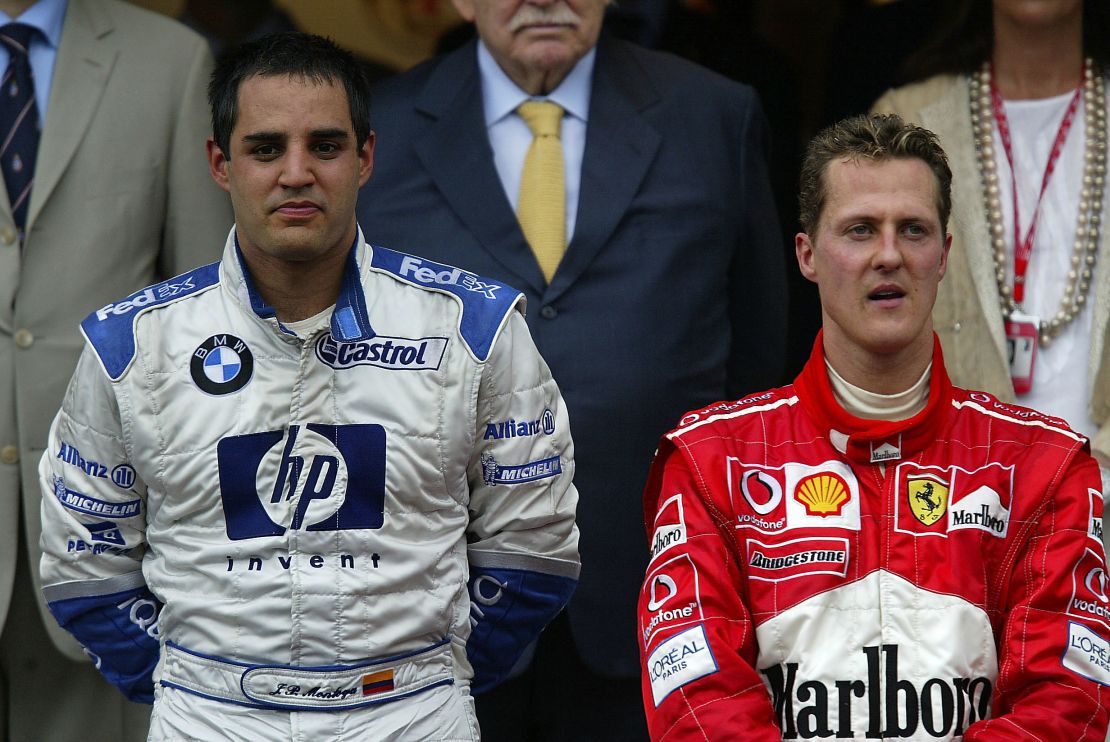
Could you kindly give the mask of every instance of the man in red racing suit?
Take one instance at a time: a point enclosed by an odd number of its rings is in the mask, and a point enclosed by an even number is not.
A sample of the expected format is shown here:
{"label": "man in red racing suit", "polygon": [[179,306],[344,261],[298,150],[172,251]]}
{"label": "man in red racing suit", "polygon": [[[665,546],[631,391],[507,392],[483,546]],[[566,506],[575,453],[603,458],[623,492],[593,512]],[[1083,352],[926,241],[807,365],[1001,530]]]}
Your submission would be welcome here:
{"label": "man in red racing suit", "polygon": [[[920,216],[922,199],[897,201],[902,188],[935,166],[912,154],[839,156],[836,151],[824,168],[825,205],[798,248],[801,270],[821,288],[824,327],[810,359],[793,385],[691,412],[661,442],[644,498],[651,557],[638,605],[645,707],[653,740],[768,740],[822,738],[1104,741],[1110,676],[1110,629],[1099,470],[1084,439],[1058,419],[951,386],[928,315],[948,248],[920,236],[942,230],[948,213]],[[836,142],[862,136],[858,129],[906,129],[895,116],[847,121]],[[911,414],[881,413],[896,398],[911,399]],[[875,188],[861,186],[856,176],[876,177]]]}

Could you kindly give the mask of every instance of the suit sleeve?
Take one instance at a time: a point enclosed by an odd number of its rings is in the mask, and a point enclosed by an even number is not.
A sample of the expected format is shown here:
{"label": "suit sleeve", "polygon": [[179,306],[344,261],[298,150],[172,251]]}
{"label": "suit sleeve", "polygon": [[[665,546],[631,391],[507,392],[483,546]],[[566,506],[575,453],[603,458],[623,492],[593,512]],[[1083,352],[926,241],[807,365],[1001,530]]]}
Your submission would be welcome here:
{"label": "suit sleeve", "polygon": [[767,690],[755,668],[756,648],[753,620],[736,586],[743,583],[731,539],[704,495],[703,487],[680,448],[664,439],[657,454],[645,492],[645,517],[651,557],[638,601],[638,638],[643,666],[642,689],[650,735],[654,742],[723,741],[742,738],[751,742],[777,742],[782,739]]}
{"label": "suit sleeve", "polygon": [[1101,529],[1103,506],[1098,467],[1089,456],[1082,452],[1061,475],[1058,490],[1047,498],[1046,507],[1034,517],[1035,525],[1013,569],[999,643],[999,675],[992,703],[992,718],[969,726],[963,738],[968,742],[1000,742],[1036,739],[1045,742],[1102,742],[1106,737],[1110,699],[1110,608],[1107,601],[1107,576]]}
{"label": "suit sleeve", "polygon": [[168,278],[219,259],[233,220],[229,196],[212,181],[208,170],[205,149],[210,127],[206,88],[214,64],[208,45],[198,36],[188,58],[182,55],[181,64],[187,64],[188,73],[181,87],[173,132],[169,134],[167,145],[168,159],[166,182],[163,244],[158,267],[160,278]]}
{"label": "suit sleeve", "polygon": [[152,672],[159,656],[158,619],[162,604],[148,591],[141,568],[145,545],[145,484],[137,478],[124,446],[120,412],[111,385],[91,350],[86,346],[49,434],[49,444],[39,464],[42,530],[40,542],[43,554],[40,565],[44,595],[55,620],[78,640],[101,673],[132,701],[153,702]]}
{"label": "suit sleeve", "polygon": [[574,470],[573,450],[566,407],[548,368],[534,346],[521,313],[513,309],[484,369],[478,396],[474,453],[470,462],[469,587],[472,629],[466,650],[475,673],[473,691],[481,694],[502,681],[524,650],[565,605],[576,586],[579,570],[578,531],[574,521],[578,495],[572,482]]}
{"label": "suit sleeve", "polygon": [[735,205],[743,220],[730,267],[729,294],[729,313],[732,329],[731,345],[728,363],[727,394],[733,398],[762,389],[779,386],[785,369],[788,292],[786,280],[785,251],[768,171],[769,138],[766,120],[758,98],[753,92],[743,106],[739,133],[740,187],[743,203]]}

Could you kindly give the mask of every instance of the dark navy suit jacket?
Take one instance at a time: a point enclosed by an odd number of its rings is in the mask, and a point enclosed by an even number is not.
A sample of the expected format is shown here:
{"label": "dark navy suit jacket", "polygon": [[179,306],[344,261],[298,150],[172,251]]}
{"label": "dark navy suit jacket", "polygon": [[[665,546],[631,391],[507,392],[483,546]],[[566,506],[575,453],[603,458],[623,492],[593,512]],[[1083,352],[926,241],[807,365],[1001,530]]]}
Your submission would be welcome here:
{"label": "dark navy suit jacket", "polygon": [[648,554],[640,500],[656,441],[690,408],[779,384],[783,366],[787,315],[784,252],[766,170],[766,125],[754,91],[677,58],[605,38],[598,45],[589,113],[576,228],[562,262],[548,287],[520,229],[497,174],[485,126],[475,42],[380,85],[373,96],[373,127],[377,133],[375,171],[359,197],[359,221],[369,241],[503,280],[527,294],[527,323],[568,404],[576,456],[582,579],[568,610],[579,654],[594,670],[613,677],[639,674],[636,600]]}

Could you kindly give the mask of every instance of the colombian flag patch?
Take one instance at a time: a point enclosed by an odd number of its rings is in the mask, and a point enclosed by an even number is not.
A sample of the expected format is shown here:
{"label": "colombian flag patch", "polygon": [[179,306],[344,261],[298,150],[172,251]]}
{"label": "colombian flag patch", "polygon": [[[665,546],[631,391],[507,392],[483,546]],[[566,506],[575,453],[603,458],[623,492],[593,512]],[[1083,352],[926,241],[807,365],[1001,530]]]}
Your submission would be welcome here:
{"label": "colombian flag patch", "polygon": [[394,690],[394,671],[391,669],[386,670],[364,675],[362,678],[362,696],[368,696]]}

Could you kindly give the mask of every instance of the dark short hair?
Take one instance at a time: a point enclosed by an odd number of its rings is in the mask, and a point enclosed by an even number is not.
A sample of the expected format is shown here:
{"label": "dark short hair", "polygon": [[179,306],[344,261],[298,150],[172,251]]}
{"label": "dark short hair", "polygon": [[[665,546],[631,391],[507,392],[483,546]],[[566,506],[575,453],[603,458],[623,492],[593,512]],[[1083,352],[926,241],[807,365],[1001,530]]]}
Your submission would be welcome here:
{"label": "dark short hair", "polygon": [[829,163],[835,160],[858,160],[865,159],[879,162],[892,159],[919,159],[927,164],[935,176],[937,187],[937,207],[942,229],[946,231],[951,208],[951,188],[952,176],[947,157],[933,132],[918,126],[905,123],[899,116],[892,114],[876,114],[850,117],[834,124],[819,132],[808,144],[802,164],[799,193],[799,218],[804,232],[814,236],[827,196],[825,177]]}
{"label": "dark short hair", "polygon": [[237,46],[227,52],[216,65],[208,84],[208,98],[211,110],[213,138],[226,157],[230,158],[230,139],[238,114],[238,92],[243,81],[254,76],[285,76],[321,84],[341,82],[346,92],[356,143],[360,149],[370,135],[370,101],[369,86],[361,65],[352,54],[325,37],[299,32],[283,32],[269,35]]}

